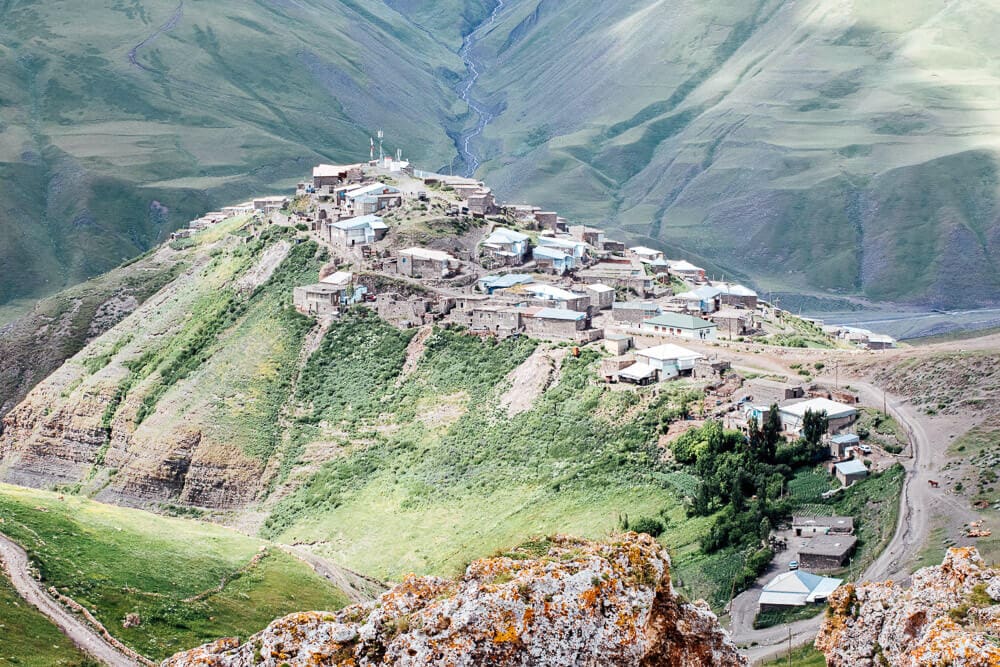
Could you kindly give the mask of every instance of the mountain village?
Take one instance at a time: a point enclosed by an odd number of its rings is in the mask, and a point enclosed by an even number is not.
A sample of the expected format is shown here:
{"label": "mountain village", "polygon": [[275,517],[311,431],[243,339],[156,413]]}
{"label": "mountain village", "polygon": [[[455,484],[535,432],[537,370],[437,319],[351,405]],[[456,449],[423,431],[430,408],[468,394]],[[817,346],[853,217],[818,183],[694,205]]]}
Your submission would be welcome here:
{"label": "mountain village", "polygon": [[[367,306],[396,327],[460,326],[471,335],[503,338],[522,335],[568,345],[574,355],[585,345],[603,346],[600,376],[610,385],[650,386],[681,377],[705,383],[703,418],[682,424],[682,431],[709,418],[721,419],[726,427],[746,431],[751,420],[763,425],[774,409],[785,438],[800,438],[808,414],[825,414],[828,471],[842,483],[832,494],[896,462],[888,452],[863,442],[855,427],[862,414],[859,396],[848,389],[772,377],[743,377],[711,352],[714,346],[734,344],[853,349],[858,353],[895,348],[893,338],[860,328],[825,325],[822,321],[797,317],[764,300],[753,289],[728,281],[710,279],[705,269],[683,259],[668,259],[661,251],[608,238],[603,230],[571,223],[557,213],[529,205],[498,203],[489,186],[475,179],[419,171],[402,159],[389,157],[355,165],[316,165],[311,179],[298,183],[294,196],[266,196],[206,214],[172,236],[175,241],[237,216],[249,216],[248,227],[258,230],[272,224],[292,226],[327,248],[331,258],[316,282],[294,288],[294,309],[325,322],[335,320],[352,306]],[[844,580],[810,572],[843,573],[851,561],[856,543],[853,517],[797,516],[769,539],[776,556],[762,589],[743,594],[754,596],[752,614],[823,603]]]}

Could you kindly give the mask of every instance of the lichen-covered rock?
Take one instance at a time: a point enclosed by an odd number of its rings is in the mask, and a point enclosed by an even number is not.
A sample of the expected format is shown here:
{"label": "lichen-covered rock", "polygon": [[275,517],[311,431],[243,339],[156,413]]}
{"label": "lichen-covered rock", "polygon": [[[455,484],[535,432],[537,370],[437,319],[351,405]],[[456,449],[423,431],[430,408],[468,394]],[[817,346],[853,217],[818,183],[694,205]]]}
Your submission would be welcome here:
{"label": "lichen-covered rock", "polygon": [[684,602],[675,594],[670,581],[670,558],[651,537],[630,533],[611,543],[599,544],[561,536],[501,556],[473,562],[458,582],[432,577],[409,577],[374,603],[349,607],[337,613],[307,612],[283,617],[242,645],[223,640],[173,657],[164,663],[165,667],[319,666],[324,665],[475,666],[479,665],[697,667],[747,665],[706,604]]}
{"label": "lichen-covered rock", "polygon": [[892,582],[849,585],[840,588],[830,597],[830,611],[816,640],[816,647],[824,653],[831,667],[849,667],[948,665],[952,667],[997,667],[1000,663],[1000,603],[1000,570],[987,567],[975,548],[954,548],[949,550],[941,566],[923,568],[914,574],[911,588],[905,589]]}

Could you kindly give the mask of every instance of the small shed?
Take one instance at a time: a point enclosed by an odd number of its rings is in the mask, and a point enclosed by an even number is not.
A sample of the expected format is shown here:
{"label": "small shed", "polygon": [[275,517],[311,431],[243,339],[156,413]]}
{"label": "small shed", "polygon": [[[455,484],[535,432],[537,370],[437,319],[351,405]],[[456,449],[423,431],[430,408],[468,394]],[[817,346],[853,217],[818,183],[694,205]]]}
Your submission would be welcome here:
{"label": "small shed", "polygon": [[619,372],[619,379],[623,382],[644,386],[657,383],[658,375],[658,371],[649,365],[642,363],[635,363]]}
{"label": "small shed", "polygon": [[847,455],[847,450],[853,447],[857,447],[860,443],[860,439],[858,435],[849,433],[835,435],[830,438],[830,446],[831,456],[836,459],[844,459]]}
{"label": "small shed", "polygon": [[625,354],[633,345],[633,338],[627,335],[611,333],[605,335],[605,340],[604,345],[606,350],[610,353],[617,356]]}
{"label": "small shed", "polygon": [[834,464],[834,471],[836,476],[845,487],[850,486],[857,481],[865,479],[868,475],[868,470],[862,461],[854,459]]}
{"label": "small shed", "polygon": [[854,532],[853,517],[841,516],[792,516],[792,527],[796,537],[812,537],[817,535],[838,534],[849,535]]}

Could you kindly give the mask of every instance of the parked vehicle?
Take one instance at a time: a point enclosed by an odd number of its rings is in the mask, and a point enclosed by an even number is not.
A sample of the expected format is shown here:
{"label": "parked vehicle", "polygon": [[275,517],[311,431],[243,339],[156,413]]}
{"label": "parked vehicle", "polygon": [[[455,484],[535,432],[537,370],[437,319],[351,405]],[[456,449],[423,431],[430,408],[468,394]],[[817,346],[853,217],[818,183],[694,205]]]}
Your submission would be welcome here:
{"label": "parked vehicle", "polygon": [[799,568],[799,564],[797,560],[793,560],[788,563],[788,568],[793,571],[798,569]]}

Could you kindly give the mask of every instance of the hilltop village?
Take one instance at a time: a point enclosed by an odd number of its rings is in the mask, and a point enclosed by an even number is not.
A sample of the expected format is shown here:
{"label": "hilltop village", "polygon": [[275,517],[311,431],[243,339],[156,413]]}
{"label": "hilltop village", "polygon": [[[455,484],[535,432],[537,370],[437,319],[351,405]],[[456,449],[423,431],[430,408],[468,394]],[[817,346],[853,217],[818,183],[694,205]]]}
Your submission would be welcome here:
{"label": "hilltop village", "polygon": [[437,322],[463,325],[472,333],[505,337],[522,334],[583,344],[603,339],[620,353],[619,368],[608,373],[609,380],[647,384],[677,375],[659,365],[637,362],[627,366],[630,336],[638,334],[667,339],[753,341],[795,347],[852,347],[876,351],[896,346],[893,338],[853,327],[824,326],[822,321],[794,318],[743,285],[709,279],[705,270],[683,259],[668,259],[661,251],[608,238],[602,229],[572,224],[556,212],[525,204],[501,204],[481,180],[417,171],[406,161],[387,158],[366,163],[316,166],[310,180],[298,184],[295,196],[264,196],[205,215],[171,237],[177,240],[235,216],[252,215],[255,221],[296,226],[330,249],[332,260],[317,283],[296,288],[293,301],[299,312],[322,318],[337,318],[349,305],[370,304],[382,318],[404,328]]}
{"label": "hilltop village", "polygon": [[[878,351],[896,346],[894,339],[862,329],[825,326],[823,322],[795,317],[741,284],[710,279],[703,268],[648,247],[628,245],[593,227],[572,224],[557,213],[531,205],[500,203],[481,180],[417,171],[405,160],[387,159],[352,165],[317,165],[310,179],[299,183],[294,195],[262,197],[203,216],[173,237],[178,240],[235,216],[248,216],[248,228],[259,230],[275,224],[292,227],[327,249],[330,259],[314,283],[297,285],[292,296],[295,310],[329,324],[354,307],[367,307],[396,327],[456,326],[472,335],[502,338],[523,335],[564,345],[575,355],[585,346],[603,347],[599,378],[612,385],[650,386],[678,378],[690,378],[706,385],[701,417],[720,419],[726,427],[747,431],[751,421],[773,424],[789,440],[805,438],[813,416],[822,415],[820,442],[830,475],[840,481],[839,491],[893,464],[893,444],[877,443],[875,450],[856,433],[866,414],[853,391],[810,383],[811,378],[743,377],[710,350],[724,344]],[[822,603],[843,581],[801,570],[842,573],[855,551],[854,517],[795,516],[790,525],[772,533],[769,539],[780,574],[760,583],[749,615]],[[665,437],[674,438],[695,424],[689,421]]]}

